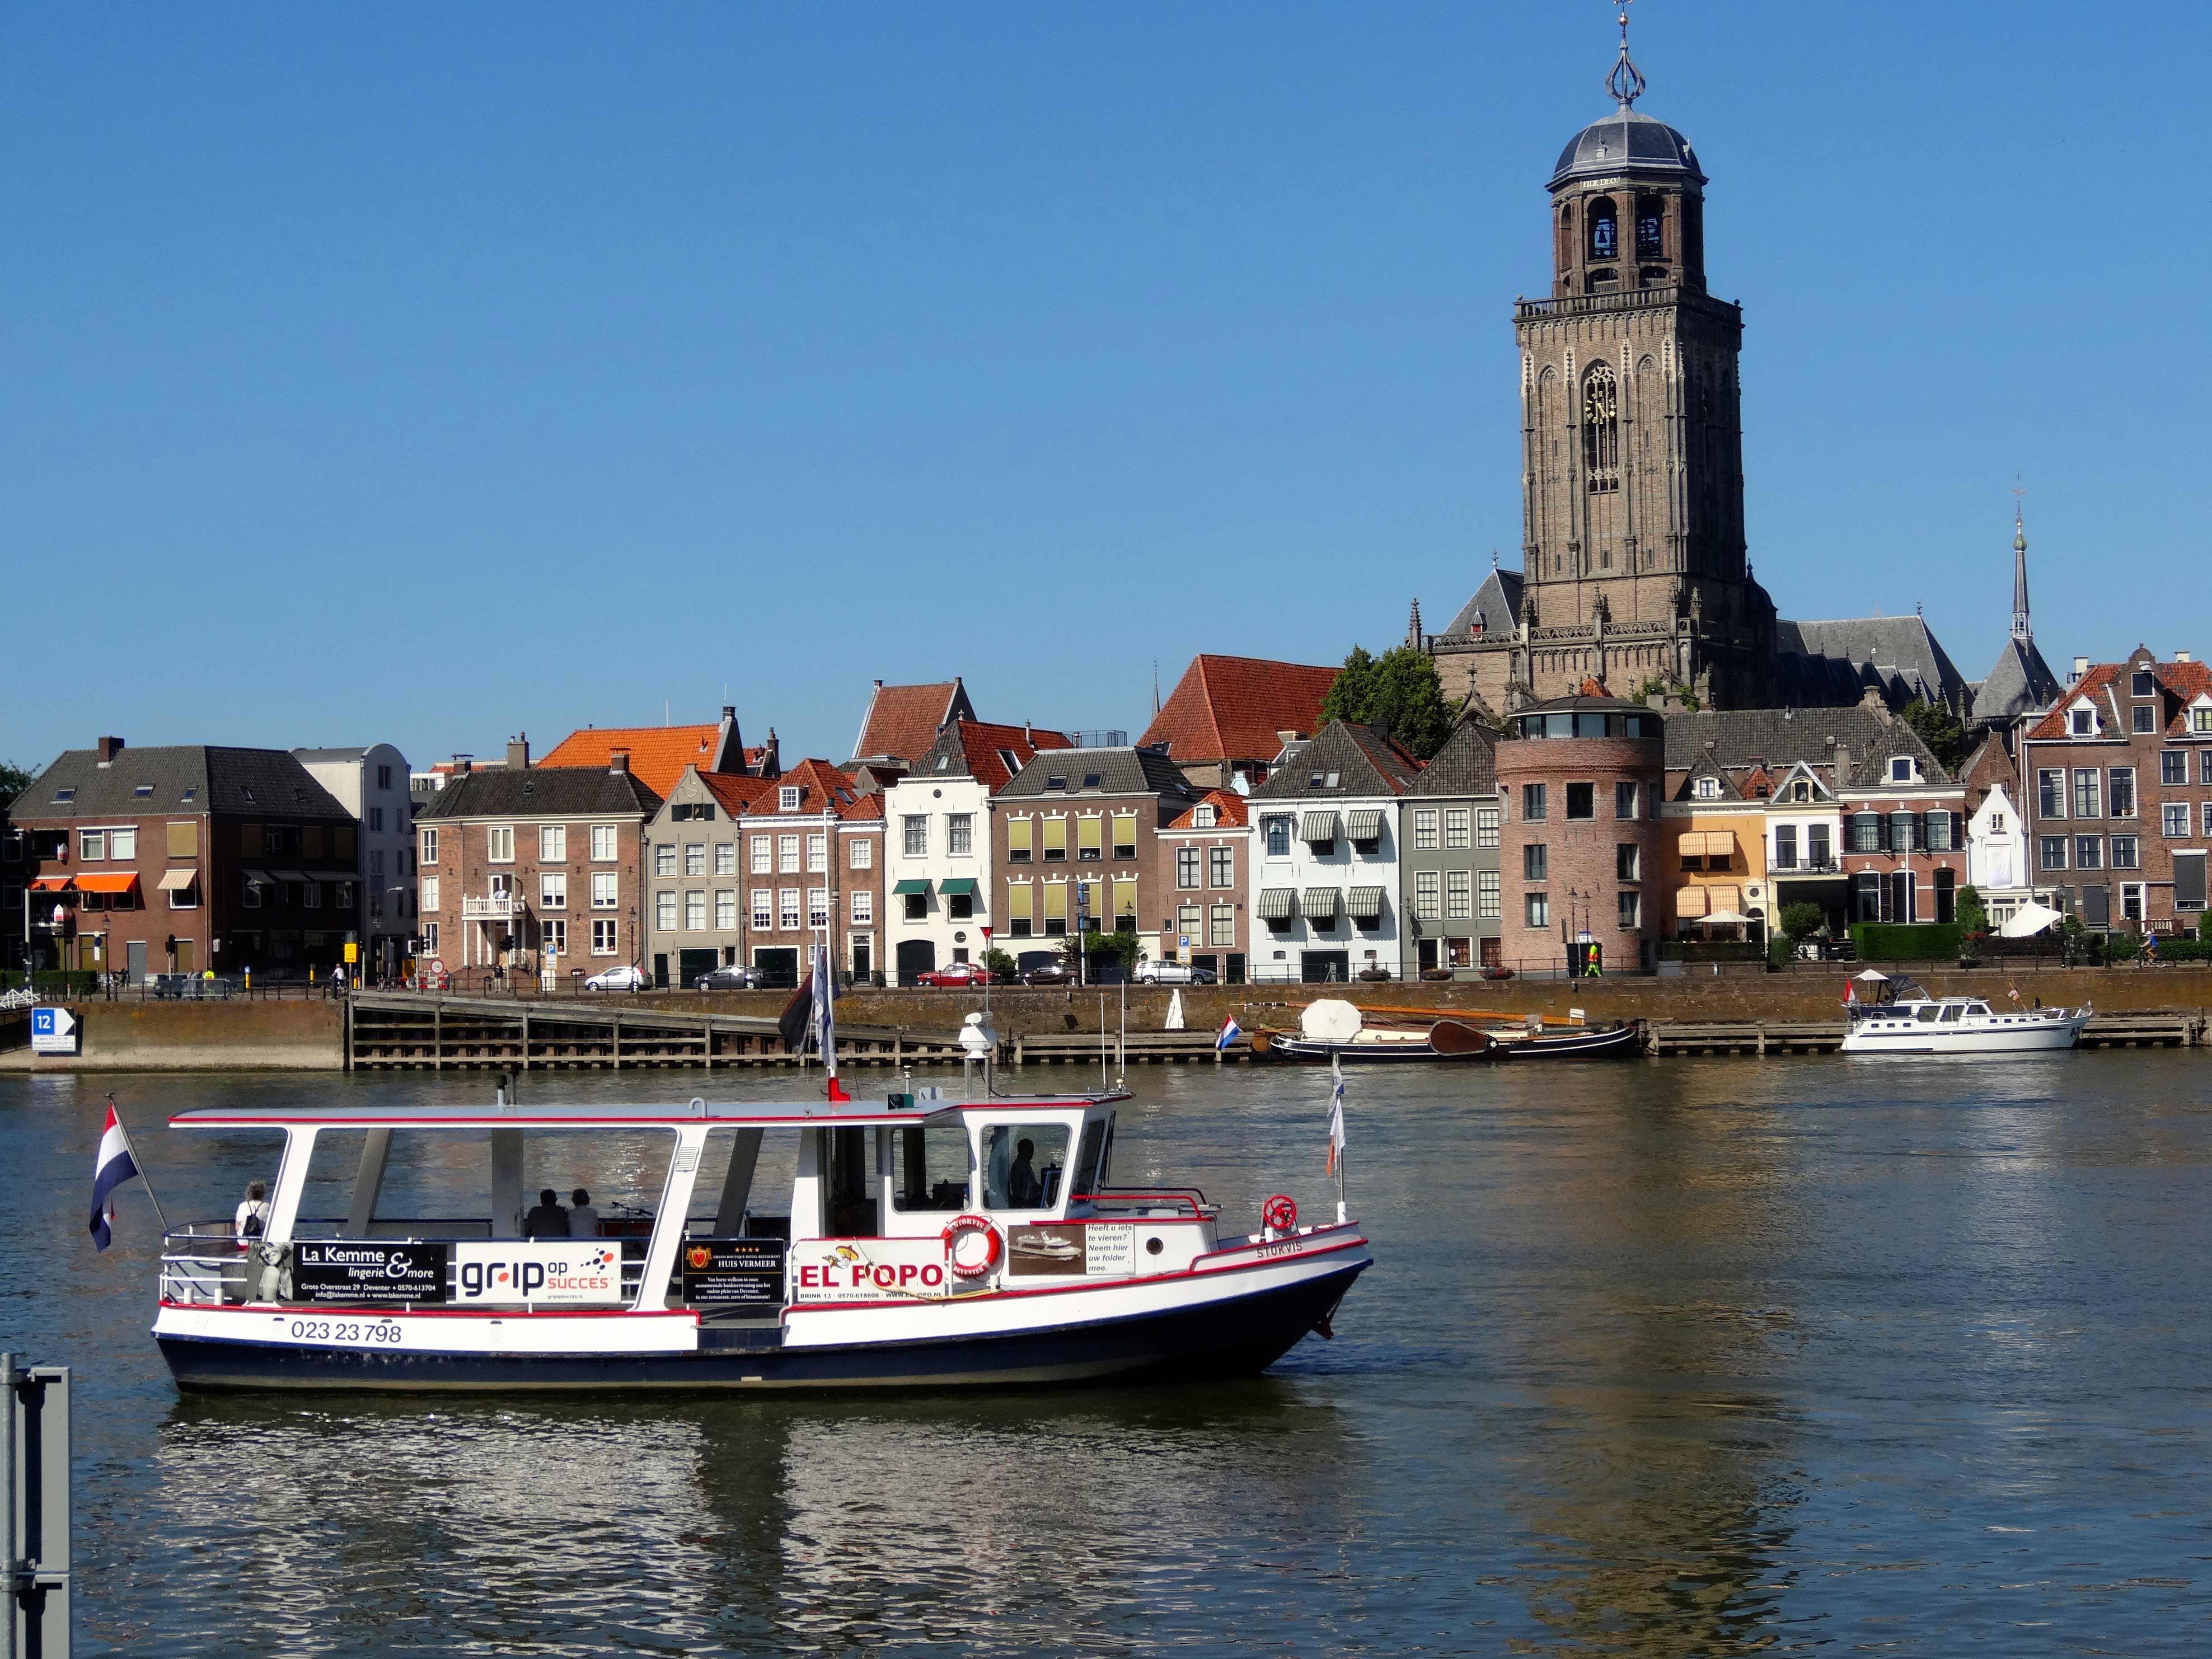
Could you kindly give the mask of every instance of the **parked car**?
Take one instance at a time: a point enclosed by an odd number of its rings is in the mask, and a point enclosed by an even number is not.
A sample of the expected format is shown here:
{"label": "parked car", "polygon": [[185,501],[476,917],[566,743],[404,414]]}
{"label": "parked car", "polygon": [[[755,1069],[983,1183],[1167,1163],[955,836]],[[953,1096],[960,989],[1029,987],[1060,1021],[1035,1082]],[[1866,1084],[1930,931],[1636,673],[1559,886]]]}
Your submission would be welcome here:
{"label": "parked car", "polygon": [[599,991],[635,991],[647,988],[651,983],[650,975],[637,964],[624,964],[608,969],[583,981],[586,989]]}
{"label": "parked car", "polygon": [[1029,986],[1054,986],[1072,985],[1077,982],[1078,975],[1073,965],[1055,958],[1024,969],[1019,974],[1020,982]]}
{"label": "parked car", "polygon": [[1154,959],[1146,959],[1138,963],[1134,974],[1135,982],[1141,984],[1211,984],[1216,982],[1217,976],[1213,970],[1205,968]]}
{"label": "parked car", "polygon": [[694,982],[695,988],[702,991],[716,991],[757,988],[765,983],[765,974],[757,968],[732,963],[718,967],[699,975]]}
{"label": "parked car", "polygon": [[980,963],[972,962],[960,963],[956,962],[939,968],[921,971],[915,975],[917,985],[941,988],[956,988],[987,983],[991,978],[990,971]]}

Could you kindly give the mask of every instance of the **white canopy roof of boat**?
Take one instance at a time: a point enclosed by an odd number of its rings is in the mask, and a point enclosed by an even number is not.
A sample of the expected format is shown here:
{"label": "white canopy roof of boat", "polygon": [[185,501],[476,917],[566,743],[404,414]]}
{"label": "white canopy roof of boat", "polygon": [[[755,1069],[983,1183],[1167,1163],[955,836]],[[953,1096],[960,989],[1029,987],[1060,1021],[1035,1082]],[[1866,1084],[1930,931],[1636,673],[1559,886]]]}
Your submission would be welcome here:
{"label": "white canopy roof of boat", "polygon": [[1853,976],[1857,981],[1863,982],[1887,982],[1888,976],[1878,970],[1869,968]]}
{"label": "white canopy roof of boat", "polygon": [[2024,938],[2040,933],[2063,919],[2060,913],[2032,900],[2018,910],[1998,928],[2000,936],[2008,938]]}
{"label": "white canopy roof of boat", "polygon": [[912,1124],[945,1121],[960,1110],[1017,1111],[1079,1109],[1121,1096],[1103,1094],[1061,1097],[993,1097],[961,1100],[917,1098],[911,1106],[893,1107],[882,1101],[741,1103],[709,1103],[697,1097],[684,1103],[533,1103],[471,1106],[345,1106],[301,1109],[270,1106],[191,1108],[172,1115],[168,1127],[278,1129],[295,1127],[486,1129],[528,1128],[676,1128],[700,1123],[749,1127]]}

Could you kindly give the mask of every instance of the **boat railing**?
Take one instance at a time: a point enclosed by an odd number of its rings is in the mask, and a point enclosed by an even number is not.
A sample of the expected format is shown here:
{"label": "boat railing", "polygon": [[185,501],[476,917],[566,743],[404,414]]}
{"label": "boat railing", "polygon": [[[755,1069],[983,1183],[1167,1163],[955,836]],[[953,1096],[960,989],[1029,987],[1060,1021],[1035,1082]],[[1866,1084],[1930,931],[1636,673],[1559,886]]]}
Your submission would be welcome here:
{"label": "boat railing", "polygon": [[247,1250],[253,1240],[238,1238],[229,1219],[190,1223],[164,1234],[160,1273],[160,1296],[163,1302],[213,1303],[245,1301],[248,1273],[253,1264]]}
{"label": "boat railing", "polygon": [[1205,1220],[1218,1215],[1219,1206],[1207,1203],[1201,1190],[1193,1188],[1186,1191],[1151,1192],[1110,1189],[1101,1193],[1073,1194],[1070,1204],[1089,1204],[1094,1217],[1157,1216],[1158,1206],[1167,1206],[1172,1214],[1186,1213],[1190,1220]]}

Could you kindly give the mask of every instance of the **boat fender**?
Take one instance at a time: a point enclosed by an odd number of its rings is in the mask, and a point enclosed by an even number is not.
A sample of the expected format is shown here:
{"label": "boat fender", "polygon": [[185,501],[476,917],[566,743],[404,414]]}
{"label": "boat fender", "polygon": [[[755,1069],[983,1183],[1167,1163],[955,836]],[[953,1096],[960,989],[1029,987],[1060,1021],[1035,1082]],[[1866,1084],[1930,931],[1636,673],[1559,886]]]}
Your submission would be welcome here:
{"label": "boat fender", "polygon": [[1262,1224],[1274,1233],[1286,1234],[1295,1230],[1297,1212],[1294,1200],[1288,1195],[1279,1194],[1269,1197],[1262,1206]]}
{"label": "boat fender", "polygon": [[[1003,1248],[1003,1236],[988,1218],[970,1212],[959,1215],[942,1231],[941,1237],[950,1270],[957,1276],[967,1279],[980,1278],[990,1273],[1000,1262]],[[985,1252],[980,1262],[965,1262],[960,1258],[957,1249],[959,1239],[968,1234],[980,1232],[985,1242]]]}

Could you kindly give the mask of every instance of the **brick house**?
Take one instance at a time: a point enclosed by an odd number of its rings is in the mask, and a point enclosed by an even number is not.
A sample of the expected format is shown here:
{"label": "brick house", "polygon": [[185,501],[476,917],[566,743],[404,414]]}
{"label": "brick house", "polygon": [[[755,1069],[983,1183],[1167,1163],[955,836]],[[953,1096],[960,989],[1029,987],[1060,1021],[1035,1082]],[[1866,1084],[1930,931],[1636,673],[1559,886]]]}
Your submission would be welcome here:
{"label": "brick house", "polygon": [[1639,704],[1587,694],[1538,702],[1509,717],[1510,734],[1497,744],[1493,761],[1504,805],[1500,857],[1503,916],[1500,954],[1504,965],[1525,973],[1582,966],[1576,945],[1595,944],[1606,968],[1628,970],[1653,966],[1661,927],[1662,897],[1671,884],[1662,854],[1658,798],[1665,774],[1662,715]]}
{"label": "brick house", "polygon": [[2047,887],[2092,929],[2172,933],[2193,927],[2206,906],[2206,855],[2212,844],[2212,672],[2185,653],[2165,663],[2141,647],[2123,663],[2081,665],[2055,706],[2021,736],[2020,759],[2034,884]]}
{"label": "brick house", "polygon": [[896,971],[898,984],[913,983],[915,975],[945,963],[981,958],[984,927],[999,927],[993,905],[996,867],[990,818],[996,795],[1039,751],[1065,750],[1069,739],[1060,732],[958,719],[948,723],[912,763],[913,770],[887,785],[879,797],[888,830],[883,868],[881,935],[885,942],[878,965]]}
{"label": "brick house", "polygon": [[1276,757],[1288,743],[1308,738],[1322,726],[1321,706],[1339,671],[1334,668],[1212,654],[1196,655],[1140,738],[1140,744],[1162,746],[1194,789],[1224,787],[1247,793],[1267,779]]}
{"label": "brick house", "polygon": [[1161,870],[1171,883],[1172,932],[1162,939],[1165,955],[1176,955],[1187,937],[1191,963],[1212,971],[1224,985],[1247,982],[1250,921],[1251,822],[1247,800],[1232,790],[1218,788],[1210,790],[1161,831]]}
{"label": "brick house", "polygon": [[1018,957],[1025,939],[1065,936],[1085,917],[1096,931],[1133,931],[1145,958],[1163,956],[1161,933],[1173,934],[1174,915],[1169,876],[1161,867],[1161,832],[1199,798],[1164,750],[1137,744],[1107,748],[1072,748],[1040,752],[999,792],[991,817],[994,866],[1000,872],[998,909],[1005,949]]}
{"label": "brick house", "polygon": [[1502,892],[1499,863],[1501,809],[1495,774],[1496,732],[1472,719],[1463,720],[1413,781],[1401,806],[1400,902],[1406,922],[1401,972],[1406,977],[1432,972],[1464,973],[1498,963],[1500,954]]}
{"label": "brick house", "polygon": [[1285,749],[1272,775],[1251,792],[1249,811],[1255,823],[1251,977],[1256,981],[1342,982],[1370,970],[1396,977],[1402,969],[1404,921],[1400,902],[1402,831],[1400,806],[1419,775],[1420,763],[1372,728],[1341,721],[1330,723],[1309,742]]}
{"label": "brick house", "polygon": [[[824,931],[840,972],[864,981],[878,969],[883,856],[880,794],[860,792],[851,775],[819,759],[807,759],[750,795],[735,826],[740,842],[744,958],[777,985],[794,985],[812,963]],[[657,912],[665,911],[667,875],[674,872],[668,849],[656,841],[653,882]]]}
{"label": "brick house", "polygon": [[327,972],[362,928],[355,818],[289,752],[197,745],[128,749],[121,738],[102,737],[92,750],[65,751],[35,777],[8,810],[9,836],[17,838],[23,886],[9,896],[13,908],[30,908],[32,946],[44,965],[126,972],[135,982],[149,972]]}
{"label": "brick house", "polygon": [[1771,925],[1786,905],[1806,902],[1821,908],[1829,933],[1839,938],[1854,921],[1943,922],[1954,919],[1956,890],[1967,882],[1966,790],[1914,732],[1874,697],[1854,708],[1712,711],[1667,717],[1667,823],[1675,872],[1673,902],[1678,921],[1691,923],[1734,896],[1737,911]]}
{"label": "brick house", "polygon": [[605,767],[529,765],[526,754],[511,754],[508,765],[478,771],[462,761],[416,819],[422,961],[453,972],[476,969],[595,972],[617,964],[641,962],[644,947],[641,873],[644,826],[660,811],[661,799],[629,769],[628,751],[617,748]]}

